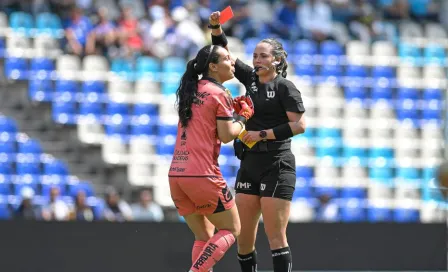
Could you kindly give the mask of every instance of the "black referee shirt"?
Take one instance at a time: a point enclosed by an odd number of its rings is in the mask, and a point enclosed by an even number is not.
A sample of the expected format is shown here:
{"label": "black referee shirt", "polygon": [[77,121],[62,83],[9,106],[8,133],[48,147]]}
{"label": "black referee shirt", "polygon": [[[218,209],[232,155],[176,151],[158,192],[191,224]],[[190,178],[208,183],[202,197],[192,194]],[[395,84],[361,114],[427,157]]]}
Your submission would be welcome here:
{"label": "black referee shirt", "polygon": [[255,73],[253,68],[245,64],[241,61],[238,58],[235,63],[235,77],[246,87],[246,93],[253,99],[255,113],[252,118],[247,121],[246,130],[257,131],[270,129],[282,124],[289,122],[286,111],[301,113],[305,112],[305,110],[300,92],[291,81],[288,80],[279,75],[273,80],[265,84],[259,82],[258,77]]}

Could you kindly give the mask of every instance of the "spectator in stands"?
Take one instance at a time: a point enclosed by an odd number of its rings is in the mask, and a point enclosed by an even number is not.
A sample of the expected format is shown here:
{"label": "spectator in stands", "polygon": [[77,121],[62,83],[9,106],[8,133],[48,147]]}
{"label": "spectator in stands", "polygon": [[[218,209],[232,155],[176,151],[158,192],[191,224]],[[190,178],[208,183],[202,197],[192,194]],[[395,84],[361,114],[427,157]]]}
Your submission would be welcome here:
{"label": "spectator in stands", "polygon": [[131,206],[132,210],[133,218],[137,221],[149,221],[160,222],[164,220],[164,214],[162,208],[157,203],[153,201],[153,197],[152,193],[148,190],[143,190],[140,194],[140,199],[139,203],[136,203]]}
{"label": "spectator in stands", "polygon": [[65,202],[60,199],[58,199],[60,194],[60,192],[59,187],[53,185],[50,189],[50,199],[48,204],[43,206],[42,209],[41,215],[44,220],[49,221],[65,221],[69,219],[69,215],[70,211],[68,206]]}
{"label": "spectator in stands", "polygon": [[83,10],[75,6],[72,10],[72,16],[68,26],[65,31],[68,44],[68,48],[69,52],[73,53],[81,57],[85,55],[85,51],[88,37],[92,29],[92,25],[89,18],[83,15]]}
{"label": "spectator in stands", "polygon": [[125,201],[120,199],[118,192],[113,188],[108,188],[106,194],[106,206],[104,212],[104,218],[109,221],[117,222],[132,221],[132,211],[129,205]]}
{"label": "spectator in stands", "polygon": [[22,202],[21,203],[17,209],[13,213],[13,218],[16,220],[36,220],[40,217],[38,215],[38,211],[36,208],[32,203],[32,199],[33,199],[35,193],[33,189],[29,187],[24,187],[21,191]]}
{"label": "spectator in stands", "polygon": [[410,14],[412,19],[419,21],[419,22],[430,21],[438,21],[438,14],[440,7],[440,3],[439,1],[429,0],[409,0]]}
{"label": "spectator in stands", "polygon": [[381,22],[377,20],[374,7],[366,0],[355,0],[352,6],[353,12],[353,19],[350,23],[349,28],[354,37],[364,42],[371,43],[372,41],[385,39],[385,33],[383,36],[383,30]]}
{"label": "spectator in stands", "polygon": [[166,38],[169,44],[172,49],[172,55],[185,58],[188,58],[195,55],[199,49],[206,45],[206,41],[205,36],[203,30],[199,27],[197,23],[189,19],[190,15],[187,10],[183,7],[176,7],[172,13],[172,17],[175,23],[174,28],[172,33],[168,34]]}
{"label": "spectator in stands", "polygon": [[138,29],[139,24],[137,18],[133,15],[133,11],[131,7],[124,7],[122,10],[122,17],[119,23],[119,40],[125,55],[125,56],[129,57],[133,57],[141,53],[143,48],[143,41],[139,33],[139,27]]}
{"label": "spectator in stands", "polygon": [[296,26],[297,22],[297,2],[294,0],[283,0],[283,2],[278,9],[276,13],[276,17],[268,25],[270,32],[278,36],[283,39],[290,40],[295,40],[299,38],[300,32]]}
{"label": "spectator in stands", "polygon": [[74,0],[48,0],[51,12],[56,14],[62,19],[64,26],[66,26],[70,24],[70,20],[69,18],[72,14],[73,13],[72,9],[76,6],[76,1]]}
{"label": "spectator in stands", "polygon": [[352,1],[350,0],[331,0],[329,3],[332,9],[333,21],[337,21],[348,24],[352,17]]}
{"label": "spectator in stands", "polygon": [[109,49],[115,46],[116,38],[116,30],[114,24],[110,21],[108,19],[107,13],[107,9],[103,7],[98,10],[99,22],[90,33],[88,39],[87,46],[86,50],[88,54],[95,54],[107,56]]}
{"label": "spectator in stands", "polygon": [[77,193],[77,194],[75,198],[75,202],[74,206],[71,210],[69,216],[70,220],[83,221],[91,221],[95,220],[93,210],[86,202],[86,193],[82,190]]}
{"label": "spectator in stands", "polygon": [[389,20],[401,20],[408,19],[409,17],[409,8],[408,1],[406,0],[380,0],[378,4],[379,6],[383,11],[383,15],[384,19]]}
{"label": "spectator in stands", "polygon": [[325,41],[323,40],[331,39],[332,25],[332,12],[330,6],[322,0],[306,0],[298,9],[298,18],[300,27],[302,30],[305,38],[312,39],[318,42]]}

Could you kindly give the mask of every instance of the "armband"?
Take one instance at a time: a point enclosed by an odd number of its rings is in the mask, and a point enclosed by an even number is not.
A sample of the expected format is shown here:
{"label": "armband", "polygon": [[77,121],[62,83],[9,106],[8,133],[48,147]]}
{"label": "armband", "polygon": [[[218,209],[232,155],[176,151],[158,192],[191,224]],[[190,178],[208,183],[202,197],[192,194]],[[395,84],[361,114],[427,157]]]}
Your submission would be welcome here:
{"label": "armband", "polygon": [[293,136],[294,136],[292,131],[288,123],[284,123],[286,124],[283,124],[273,128],[273,132],[275,136],[276,140],[285,140]]}
{"label": "armband", "polygon": [[240,115],[236,115],[235,120],[234,118],[234,122],[241,122],[242,124],[246,124],[247,120],[246,118]]}
{"label": "armband", "polygon": [[222,26],[220,24],[214,25],[210,25],[209,23],[208,28],[211,29],[218,29]]}
{"label": "armband", "polygon": [[228,43],[228,41],[223,31],[222,34],[218,36],[213,35],[211,36],[212,40],[212,44],[214,45],[218,45],[224,47],[226,47]]}

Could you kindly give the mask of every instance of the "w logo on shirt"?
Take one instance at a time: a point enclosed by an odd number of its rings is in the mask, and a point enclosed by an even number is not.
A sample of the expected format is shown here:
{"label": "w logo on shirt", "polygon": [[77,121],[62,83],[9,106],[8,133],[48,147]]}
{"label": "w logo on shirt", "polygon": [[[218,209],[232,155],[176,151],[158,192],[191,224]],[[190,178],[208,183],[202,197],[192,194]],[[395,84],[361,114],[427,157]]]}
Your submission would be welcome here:
{"label": "w logo on shirt", "polygon": [[267,91],[267,98],[274,98],[275,96],[275,91]]}

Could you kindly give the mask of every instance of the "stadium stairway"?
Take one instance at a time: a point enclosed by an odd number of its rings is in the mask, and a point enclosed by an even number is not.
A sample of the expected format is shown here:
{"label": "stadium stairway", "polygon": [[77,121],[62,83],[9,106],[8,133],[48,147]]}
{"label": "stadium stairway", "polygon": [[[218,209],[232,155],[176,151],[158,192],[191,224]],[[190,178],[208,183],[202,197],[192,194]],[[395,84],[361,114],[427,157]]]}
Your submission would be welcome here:
{"label": "stadium stairway", "polygon": [[27,82],[23,81],[8,81],[3,78],[0,81],[0,112],[15,119],[20,130],[30,136],[39,140],[42,146],[44,152],[48,153],[62,160],[68,164],[70,173],[78,177],[83,180],[87,180],[93,183],[96,192],[100,194],[110,185],[115,187],[123,193],[123,197],[128,198],[132,192],[131,187],[127,181],[127,171],[125,166],[111,165],[106,164],[102,158],[101,151],[101,146],[86,145],[80,142],[77,136],[76,126],[58,124],[53,121],[51,115],[51,104],[41,103],[34,103],[28,98],[27,91]]}

